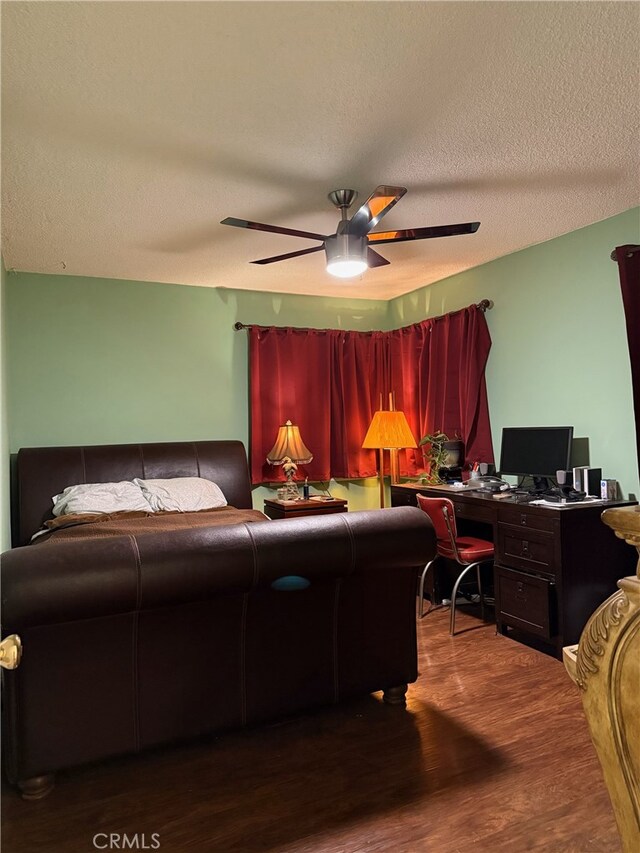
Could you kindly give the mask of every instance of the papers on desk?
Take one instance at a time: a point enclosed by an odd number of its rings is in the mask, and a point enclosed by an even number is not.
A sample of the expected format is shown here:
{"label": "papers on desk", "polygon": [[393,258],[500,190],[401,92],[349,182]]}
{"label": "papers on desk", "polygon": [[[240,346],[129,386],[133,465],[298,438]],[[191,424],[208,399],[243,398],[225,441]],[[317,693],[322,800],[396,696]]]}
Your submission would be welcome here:
{"label": "papers on desk", "polygon": [[435,485],[431,485],[419,486],[425,490],[432,489],[440,491],[459,491],[464,490],[468,488],[466,484],[457,482],[450,484],[446,483]]}
{"label": "papers on desk", "polygon": [[529,502],[529,505],[534,505],[547,507],[551,508],[560,509],[577,506],[581,506],[606,503],[605,500],[598,498],[593,498],[577,501],[569,501],[565,500],[560,502],[554,501],[548,501],[544,499],[534,500]]}

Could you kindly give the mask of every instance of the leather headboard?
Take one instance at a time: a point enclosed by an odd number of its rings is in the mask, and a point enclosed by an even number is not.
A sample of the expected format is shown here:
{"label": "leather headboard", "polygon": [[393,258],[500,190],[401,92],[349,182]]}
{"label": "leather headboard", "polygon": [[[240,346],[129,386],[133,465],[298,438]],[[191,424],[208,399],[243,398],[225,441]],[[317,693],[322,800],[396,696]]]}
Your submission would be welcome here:
{"label": "leather headboard", "polygon": [[245,447],[240,441],[205,441],[192,442],[64,447],[24,448],[19,451],[17,457],[14,501],[14,546],[27,544],[32,536],[52,514],[52,497],[68,486],[82,483],[113,482],[137,478],[148,479],[199,476],[217,483],[223,492],[229,504],[240,509],[250,509],[252,505],[250,482]]}

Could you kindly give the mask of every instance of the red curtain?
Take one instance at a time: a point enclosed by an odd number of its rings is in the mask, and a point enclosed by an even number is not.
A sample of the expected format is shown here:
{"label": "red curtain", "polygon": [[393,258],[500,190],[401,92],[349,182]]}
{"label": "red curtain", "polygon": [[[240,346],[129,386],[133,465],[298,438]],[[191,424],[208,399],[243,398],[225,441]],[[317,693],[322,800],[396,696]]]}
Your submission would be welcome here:
{"label": "red curtain", "polygon": [[[387,409],[388,393],[394,391],[396,408],[404,411],[416,439],[437,429],[464,440],[467,460],[493,462],[493,456],[484,372],[491,343],[484,313],[475,306],[391,332],[366,332],[265,327],[250,327],[251,476],[254,484],[282,479],[281,469],[268,464],[265,458],[273,445],[279,426],[289,419],[300,427],[301,436],[315,458],[297,473],[315,482],[338,478],[357,479],[377,474],[375,453],[360,446],[382,394],[383,407]],[[406,452],[406,464],[401,472],[411,474],[425,469],[420,449]]]}
{"label": "red curtain", "polygon": [[[390,388],[395,391],[396,407],[404,411],[417,441],[427,433],[443,431],[452,439],[457,438],[464,440],[466,461],[494,461],[485,378],[485,370],[491,345],[491,340],[484,312],[474,306],[387,333],[390,347]],[[401,473],[414,475],[426,467],[419,447],[404,453],[405,465],[401,464]]]}
{"label": "red curtain", "polygon": [[280,467],[269,465],[265,459],[275,440],[279,426],[289,419],[299,426],[303,440],[314,456],[312,462],[299,468],[298,477],[305,476],[315,482],[338,478],[354,479],[376,476],[375,452],[361,449],[362,441],[378,403],[386,356],[385,335],[381,332],[362,333],[350,331],[260,327],[249,328],[249,343],[251,427],[250,448],[252,483],[283,480]]}
{"label": "red curtain", "polygon": [[626,322],[630,357],[636,428],[637,460],[640,471],[640,245],[625,245],[616,248],[615,255],[618,265]]}

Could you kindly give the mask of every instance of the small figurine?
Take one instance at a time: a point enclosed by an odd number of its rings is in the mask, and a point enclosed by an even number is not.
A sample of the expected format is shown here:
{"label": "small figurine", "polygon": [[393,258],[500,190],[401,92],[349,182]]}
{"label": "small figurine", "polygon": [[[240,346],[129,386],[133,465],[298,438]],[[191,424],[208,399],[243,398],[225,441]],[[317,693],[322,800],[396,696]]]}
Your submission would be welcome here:
{"label": "small figurine", "polygon": [[294,474],[298,467],[296,463],[288,456],[284,458],[282,466],[284,473],[288,480],[293,478]]}

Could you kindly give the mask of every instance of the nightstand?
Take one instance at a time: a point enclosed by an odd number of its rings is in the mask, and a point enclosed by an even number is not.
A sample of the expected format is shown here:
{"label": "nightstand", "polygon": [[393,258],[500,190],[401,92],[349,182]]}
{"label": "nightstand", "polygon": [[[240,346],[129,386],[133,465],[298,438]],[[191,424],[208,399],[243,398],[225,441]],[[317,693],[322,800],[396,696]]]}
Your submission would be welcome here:
{"label": "nightstand", "polygon": [[292,501],[286,501],[266,499],[264,503],[264,512],[270,519],[286,519],[314,515],[325,515],[347,511],[347,501],[339,499],[316,500],[312,499]]}

